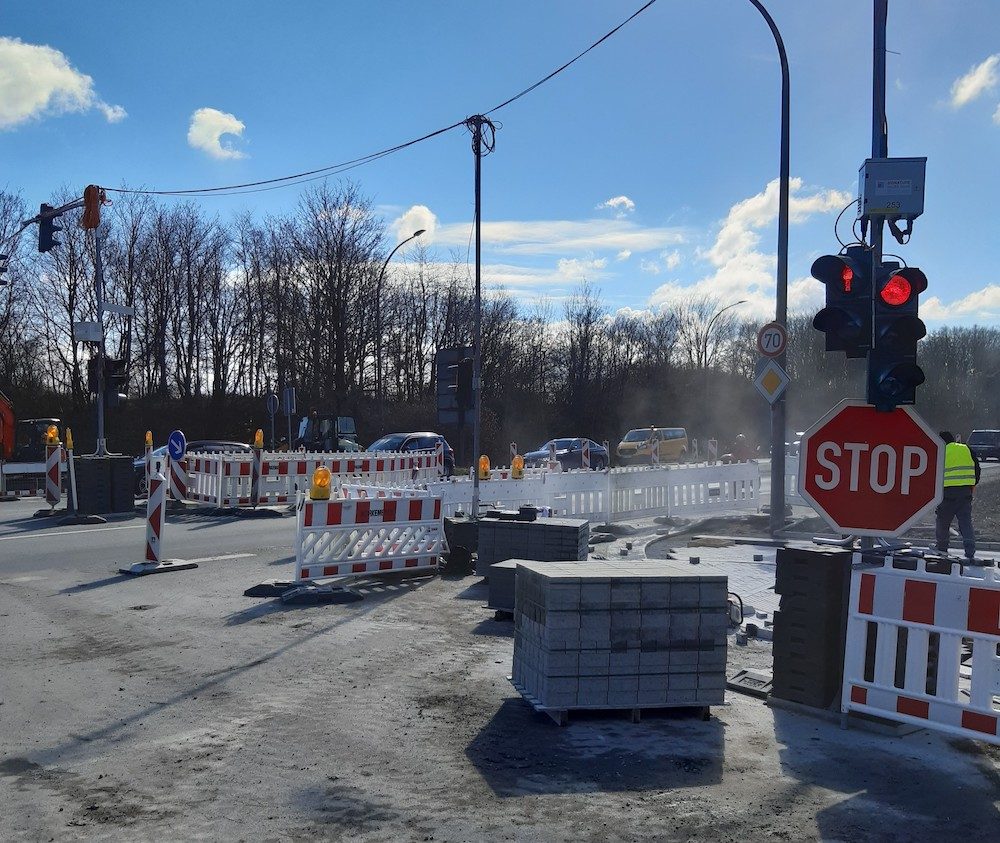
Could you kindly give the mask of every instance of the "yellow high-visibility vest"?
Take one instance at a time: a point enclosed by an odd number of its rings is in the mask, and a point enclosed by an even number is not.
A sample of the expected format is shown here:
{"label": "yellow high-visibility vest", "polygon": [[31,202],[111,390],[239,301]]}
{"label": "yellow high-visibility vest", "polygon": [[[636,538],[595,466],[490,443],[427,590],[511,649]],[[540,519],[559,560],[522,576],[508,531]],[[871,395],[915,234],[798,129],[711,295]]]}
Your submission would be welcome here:
{"label": "yellow high-visibility vest", "polygon": [[965,444],[953,442],[946,444],[944,480],[944,487],[969,486],[974,486],[976,482],[975,471],[975,464],[969,447]]}

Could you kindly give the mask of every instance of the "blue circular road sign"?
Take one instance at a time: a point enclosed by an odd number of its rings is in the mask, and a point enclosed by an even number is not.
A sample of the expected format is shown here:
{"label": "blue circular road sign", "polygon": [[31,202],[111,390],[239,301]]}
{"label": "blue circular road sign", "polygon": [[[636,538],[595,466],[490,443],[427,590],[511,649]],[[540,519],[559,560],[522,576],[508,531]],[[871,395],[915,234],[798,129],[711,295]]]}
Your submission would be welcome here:
{"label": "blue circular road sign", "polygon": [[179,430],[175,430],[170,433],[167,443],[169,456],[174,460],[181,460],[186,452],[187,443],[184,433]]}

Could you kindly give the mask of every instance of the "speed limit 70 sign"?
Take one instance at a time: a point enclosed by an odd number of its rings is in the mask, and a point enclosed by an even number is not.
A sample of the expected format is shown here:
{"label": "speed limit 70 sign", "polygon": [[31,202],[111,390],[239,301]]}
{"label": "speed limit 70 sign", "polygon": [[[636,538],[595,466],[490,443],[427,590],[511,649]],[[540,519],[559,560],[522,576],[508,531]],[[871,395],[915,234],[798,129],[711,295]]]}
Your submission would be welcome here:
{"label": "speed limit 70 sign", "polygon": [[757,346],[760,353],[767,357],[778,357],[785,351],[787,340],[787,334],[784,326],[776,322],[771,322],[762,327],[759,331],[757,337]]}

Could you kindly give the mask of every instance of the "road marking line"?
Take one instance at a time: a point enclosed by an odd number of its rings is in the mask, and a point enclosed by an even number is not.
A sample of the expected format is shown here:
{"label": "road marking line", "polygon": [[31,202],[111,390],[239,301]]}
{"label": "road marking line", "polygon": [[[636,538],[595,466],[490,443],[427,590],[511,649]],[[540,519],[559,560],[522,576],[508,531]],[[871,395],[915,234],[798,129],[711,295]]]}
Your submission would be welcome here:
{"label": "road marking line", "polygon": [[209,562],[252,557],[257,555],[253,553],[238,553],[234,554],[220,555],[201,558],[182,560],[186,562],[197,563]]}
{"label": "road marking line", "polygon": [[134,529],[145,529],[145,524],[134,525],[111,527],[96,527],[92,529],[82,530],[73,530],[54,532],[32,532],[21,535],[7,536],[0,536],[0,541],[10,540],[79,534],[84,533]]}

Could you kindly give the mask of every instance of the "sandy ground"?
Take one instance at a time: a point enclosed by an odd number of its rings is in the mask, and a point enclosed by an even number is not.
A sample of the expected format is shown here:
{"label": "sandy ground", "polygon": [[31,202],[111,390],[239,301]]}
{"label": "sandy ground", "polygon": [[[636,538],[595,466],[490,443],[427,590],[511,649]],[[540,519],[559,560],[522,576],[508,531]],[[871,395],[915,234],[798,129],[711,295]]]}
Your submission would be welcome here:
{"label": "sandy ground", "polygon": [[[246,586],[288,570],[288,560],[263,552],[251,558],[204,563],[196,570],[131,580],[109,573],[98,579],[46,570],[0,579],[0,613],[6,641],[0,699],[0,840],[283,840],[287,839],[416,840],[934,840],[985,838],[1000,826],[1000,752],[920,731],[900,739],[839,728],[836,724],[767,707],[756,699],[732,693],[708,722],[671,713],[645,717],[638,725],[619,715],[576,718],[562,730],[527,706],[506,682],[512,658],[512,627],[483,608],[487,592],[478,579],[423,578],[357,588],[365,599],[347,604],[296,608],[240,596]],[[730,667],[770,664],[770,644],[753,640],[747,647],[730,646]]]}

